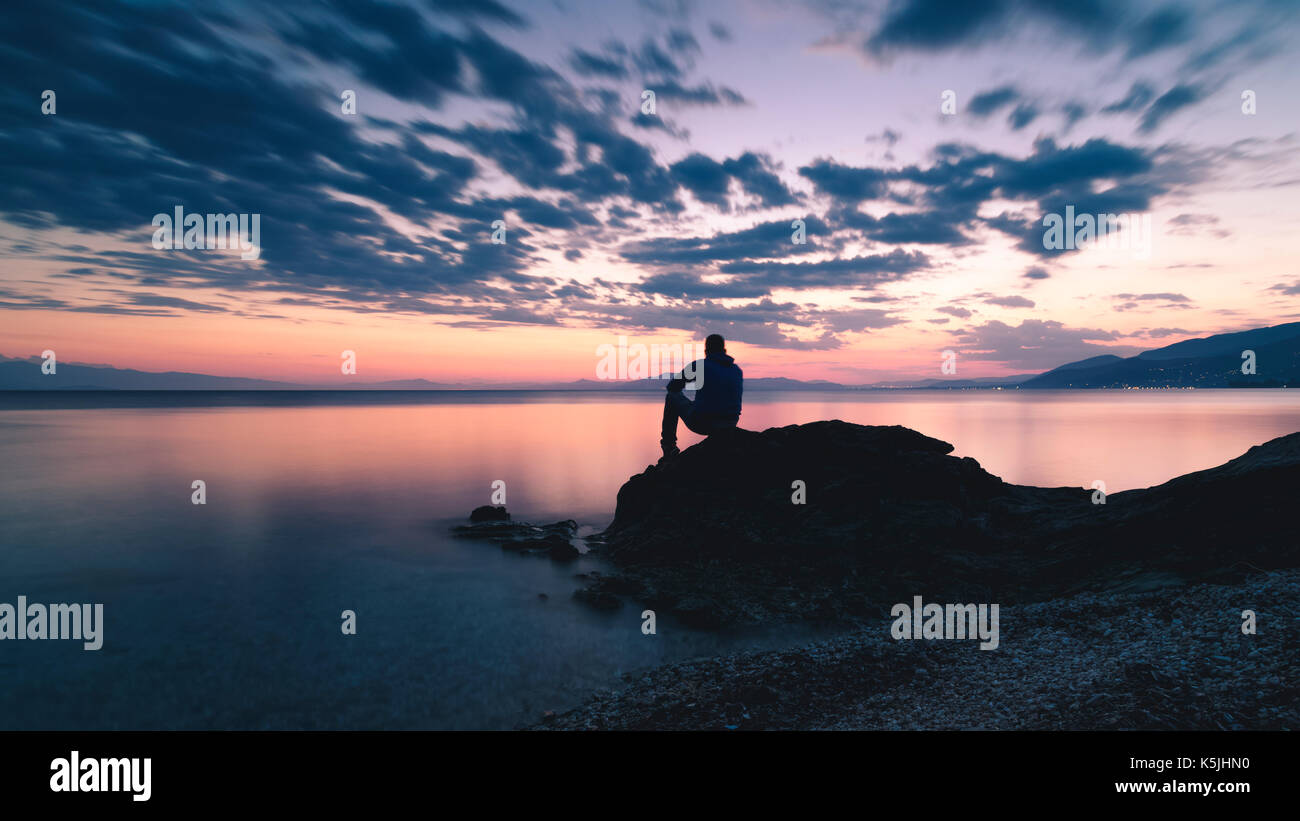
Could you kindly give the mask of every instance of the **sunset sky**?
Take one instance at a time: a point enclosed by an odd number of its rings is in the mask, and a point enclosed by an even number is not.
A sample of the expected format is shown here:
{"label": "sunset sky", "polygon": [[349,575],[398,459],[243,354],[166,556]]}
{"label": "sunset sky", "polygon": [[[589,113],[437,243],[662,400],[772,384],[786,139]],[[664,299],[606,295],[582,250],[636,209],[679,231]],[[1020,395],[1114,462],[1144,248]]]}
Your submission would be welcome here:
{"label": "sunset sky", "polygon": [[[1297,320],[1300,303],[1300,5],[1290,0],[1240,0],[1182,3],[894,0],[890,1],[440,0],[183,4],[53,1],[7,5],[0,24],[0,356],[27,358],[52,348],[60,361],[313,382],[413,378],[474,383],[592,379],[602,343],[683,343],[721,332],[748,375],[861,382],[940,377],[941,351],[956,350],[962,378],[1039,371],[1099,353],[1128,354],[1188,338]],[[155,250],[153,216],[186,212],[260,214],[261,257],[244,261],[237,250]],[[1124,248],[1053,251],[1043,247],[1043,217],[1074,212],[1150,215],[1150,255]],[[340,375],[341,351],[356,351],[358,376]],[[807,243],[792,242],[792,220],[805,220]],[[493,221],[505,220],[506,243],[491,242]],[[655,92],[655,113],[642,114],[643,90]],[[356,114],[343,113],[343,91],[355,91]],[[55,113],[42,113],[44,91],[54,91]],[[950,89],[956,113],[940,111]]]}

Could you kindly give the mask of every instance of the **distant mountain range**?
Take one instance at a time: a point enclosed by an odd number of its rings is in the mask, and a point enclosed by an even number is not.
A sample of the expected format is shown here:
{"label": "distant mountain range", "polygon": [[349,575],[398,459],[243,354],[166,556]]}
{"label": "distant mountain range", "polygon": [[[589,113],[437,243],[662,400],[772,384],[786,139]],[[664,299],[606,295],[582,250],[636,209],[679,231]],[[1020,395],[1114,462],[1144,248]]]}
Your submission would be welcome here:
{"label": "distant mountain range", "polygon": [[[1107,354],[1065,364],[1044,373],[967,379],[928,379],[848,385],[822,380],[804,381],[780,377],[750,377],[745,379],[745,391],[850,391],[907,389],[1034,389],[1286,387],[1300,387],[1300,321],[1271,327],[1187,340],[1125,358]],[[0,390],[513,390],[662,391],[665,379],[610,381],[584,379],[566,383],[465,384],[408,379],[353,384],[307,384],[181,372],[150,372],[99,365],[59,363],[55,375],[42,374],[40,358],[14,359],[0,357]],[[1243,352],[1254,352],[1254,374],[1242,374]]]}
{"label": "distant mountain range", "polygon": [[[226,377],[184,372],[151,372],[100,365],[58,363],[55,375],[42,373],[40,358],[14,359],[0,357],[0,390],[559,390],[627,392],[662,391],[668,378],[615,381],[584,379],[563,383],[534,383],[530,382],[483,384],[436,382],[423,379],[408,379],[358,383],[349,385],[296,383],[240,377]],[[848,385],[822,380],[803,381],[781,377],[746,377],[746,391],[847,391],[909,388],[968,388],[1012,385],[1036,375],[1023,375],[960,380],[929,379],[858,385]]]}
{"label": "distant mountain range", "polygon": [[[1066,364],[1022,382],[1019,387],[1026,389],[1099,388],[1220,388],[1237,387],[1300,387],[1300,321],[1271,327],[1188,340],[1126,358],[1104,355]],[[1243,373],[1243,367],[1249,363],[1247,352],[1253,352],[1253,373]]]}
{"label": "distant mountain range", "polygon": [[[1037,375],[1035,373],[1000,377],[992,377],[965,379],[929,379],[879,382],[859,385],[849,385],[823,380],[804,381],[782,377],[744,377],[744,390],[819,391],[845,391],[940,388],[967,388],[1012,386]],[[665,374],[659,378],[616,382],[584,379],[574,382],[548,386],[553,389],[635,391],[647,390],[662,391],[669,376]]]}
{"label": "distant mountain range", "polygon": [[[23,360],[0,357],[0,390],[271,390],[350,389],[355,386],[316,385],[240,377],[226,377],[184,372],[152,372],[116,368],[105,365],[90,365],[58,362],[55,374],[47,375],[42,372],[40,358]],[[354,387],[368,389],[455,389],[465,387],[454,383],[443,383],[420,379],[405,379],[359,384]]]}

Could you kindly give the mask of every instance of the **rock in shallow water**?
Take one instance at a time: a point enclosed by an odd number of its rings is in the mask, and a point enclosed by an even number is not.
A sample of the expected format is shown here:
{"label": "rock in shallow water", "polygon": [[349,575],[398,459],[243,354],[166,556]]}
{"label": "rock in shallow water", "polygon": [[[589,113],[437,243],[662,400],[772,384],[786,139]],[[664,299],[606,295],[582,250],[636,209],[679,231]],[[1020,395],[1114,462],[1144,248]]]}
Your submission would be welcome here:
{"label": "rock in shallow water", "polygon": [[470,515],[470,521],[474,523],[503,521],[507,521],[511,518],[505,506],[489,506],[485,505],[474,509]]}
{"label": "rock in shallow water", "polygon": [[[582,554],[573,544],[578,527],[575,520],[567,520],[545,525],[541,525],[497,519],[481,520],[468,525],[452,527],[452,533],[457,537],[492,541],[508,551],[534,555],[547,555],[558,561],[572,561]],[[505,508],[480,507],[475,510],[475,514],[485,510],[498,510],[504,514]]]}

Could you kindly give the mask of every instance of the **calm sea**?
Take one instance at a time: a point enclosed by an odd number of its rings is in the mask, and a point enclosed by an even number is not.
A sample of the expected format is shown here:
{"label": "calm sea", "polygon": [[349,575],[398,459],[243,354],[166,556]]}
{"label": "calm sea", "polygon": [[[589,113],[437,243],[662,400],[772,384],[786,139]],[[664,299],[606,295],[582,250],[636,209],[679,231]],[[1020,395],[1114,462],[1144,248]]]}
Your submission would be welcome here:
{"label": "calm sea", "polygon": [[[572,602],[578,574],[601,567],[593,557],[566,566],[447,536],[502,480],[515,518],[538,522],[574,517],[590,532],[608,524],[620,484],[656,459],[660,396],[557,392],[230,393],[0,394],[0,601],[104,603],[104,649],[87,653],[77,641],[0,641],[0,729],[337,728],[508,728],[578,704],[593,689],[619,686],[621,674],[679,658],[741,649],[789,646],[816,637],[811,628],[784,627],[713,634],[687,630],[661,616],[657,636],[642,635],[639,607],[598,614]],[[1226,461],[1268,439],[1300,430],[1300,392],[1243,389],[1238,391],[750,393],[741,425],[754,429],[825,419],[908,426],[946,441],[1008,482],[1087,487],[1100,478],[1109,492],[1154,484]],[[342,635],[340,613],[356,612],[357,635]],[[206,505],[190,503],[195,479],[206,484]],[[682,447],[699,439],[683,430]]]}

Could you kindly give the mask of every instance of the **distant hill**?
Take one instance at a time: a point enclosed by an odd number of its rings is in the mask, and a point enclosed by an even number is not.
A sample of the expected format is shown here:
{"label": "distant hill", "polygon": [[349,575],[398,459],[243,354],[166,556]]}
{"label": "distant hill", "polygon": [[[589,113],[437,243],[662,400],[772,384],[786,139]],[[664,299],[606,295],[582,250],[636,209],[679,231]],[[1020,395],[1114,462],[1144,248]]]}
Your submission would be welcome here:
{"label": "distant hill", "polygon": [[1059,366],[1052,372],[1087,369],[1105,366],[1122,362],[1123,358],[1115,355],[1107,354],[1093,357]]}
{"label": "distant hill", "polygon": [[[1019,386],[1026,389],[1111,388],[1147,387],[1171,388],[1300,387],[1300,322],[1188,340],[1126,358],[1105,355],[1066,364],[1024,382]],[[1254,351],[1256,374],[1242,374],[1243,351]]]}
{"label": "distant hill", "polygon": [[[345,390],[450,390],[458,389],[499,390],[522,389],[543,390],[663,391],[668,378],[627,381],[578,380],[567,383],[533,383],[473,384],[438,382],[417,378],[343,384],[308,384],[235,377],[225,377],[183,372],[148,372],[107,366],[59,363],[54,375],[42,374],[40,359],[21,360],[0,358],[0,390],[293,390],[316,389]],[[782,377],[768,378],[757,377],[745,379],[745,390],[850,390],[856,388],[821,380],[806,382]]]}
{"label": "distant hill", "polygon": [[878,382],[863,387],[871,389],[956,389],[1013,387],[1029,379],[1034,378],[1038,374],[1019,374],[1000,377],[986,377],[962,379],[954,378],[947,379],[933,378],[910,381]]}
{"label": "distant hill", "polygon": [[[374,389],[416,389],[433,390],[452,389],[464,387],[455,383],[436,382],[420,378],[392,380],[365,384],[359,387]],[[347,389],[347,386],[334,385],[328,387]]]}
{"label": "distant hill", "polygon": [[90,365],[58,362],[55,374],[47,375],[42,372],[40,359],[19,360],[0,357],[0,390],[279,390],[350,389],[354,388],[388,390],[407,389],[437,390],[462,387],[452,383],[443,383],[422,379],[405,379],[347,385],[316,385],[240,377],[227,377],[185,372],[149,372],[102,365]]}
{"label": "distant hill", "polygon": [[[625,381],[612,381],[585,379],[549,386],[554,389],[631,391],[664,391],[668,379],[667,375],[657,379],[645,379]],[[746,376],[744,380],[745,391],[760,390],[853,390],[858,388],[824,380],[803,381],[781,377],[752,377]]]}
{"label": "distant hill", "polygon": [[0,359],[0,390],[229,390],[290,389],[298,387],[289,383],[238,377],[224,377],[182,372],[152,372],[58,362],[54,374],[47,375],[42,372],[40,360]]}
{"label": "distant hill", "polygon": [[1295,339],[1300,335],[1300,321],[1275,326],[1182,341],[1162,348],[1137,354],[1137,358],[1144,360],[1158,360],[1204,358],[1220,356],[1235,356],[1239,361],[1243,350],[1265,347]]}
{"label": "distant hill", "polygon": [[[624,392],[663,391],[668,378],[615,381],[583,379],[565,383],[525,383],[477,384],[438,382],[418,378],[344,384],[310,384],[237,377],[226,377],[184,372],[150,372],[99,365],[59,363],[55,374],[47,376],[41,372],[39,359],[18,360],[0,357],[0,390],[379,390],[567,390]],[[822,380],[805,381],[783,377],[746,377],[745,391],[846,391],[902,389],[990,388],[1013,385],[1034,375],[1026,374],[1006,377],[990,377],[974,379],[931,379],[851,385]]]}

